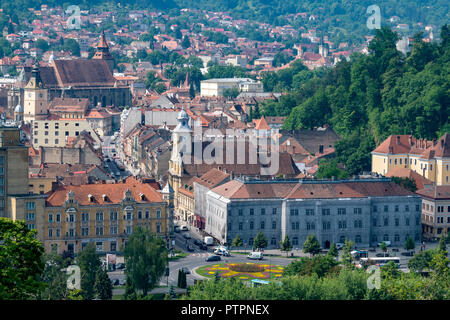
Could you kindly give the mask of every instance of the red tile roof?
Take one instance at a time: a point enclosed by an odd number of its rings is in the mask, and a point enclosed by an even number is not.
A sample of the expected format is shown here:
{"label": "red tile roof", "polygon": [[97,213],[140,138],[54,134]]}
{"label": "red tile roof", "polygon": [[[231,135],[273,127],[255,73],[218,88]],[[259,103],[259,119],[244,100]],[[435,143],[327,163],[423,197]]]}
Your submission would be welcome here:
{"label": "red tile roof", "polygon": [[[49,196],[46,201],[46,205],[51,207],[62,206],[67,199],[67,195],[70,190],[75,194],[75,200],[81,205],[119,204],[123,199],[126,191],[130,190],[133,198],[139,203],[154,202],[163,202],[161,194],[148,184],[140,182],[132,177],[128,177],[123,183],[109,184],[88,184],[76,186],[65,186],[59,187],[53,192]],[[88,196],[90,194],[94,197],[94,201],[90,203]],[[140,196],[141,192],[145,196],[144,200],[141,200]],[[103,194],[107,195],[106,202],[103,198]]]}
{"label": "red tile roof", "polygon": [[427,179],[421,175],[411,169],[399,167],[394,167],[385,174],[386,177],[399,177],[408,178],[414,180],[416,184],[418,190],[423,189],[425,184],[426,185],[433,184],[433,182]]}

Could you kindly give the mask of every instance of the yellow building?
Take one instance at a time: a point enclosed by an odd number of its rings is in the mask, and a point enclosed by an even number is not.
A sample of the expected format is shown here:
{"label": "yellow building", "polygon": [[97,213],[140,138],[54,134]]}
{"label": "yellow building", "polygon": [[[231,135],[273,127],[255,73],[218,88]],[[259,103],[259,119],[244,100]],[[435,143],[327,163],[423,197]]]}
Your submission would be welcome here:
{"label": "yellow building", "polygon": [[17,127],[1,127],[0,130],[0,217],[11,217],[11,208],[8,200],[8,196],[13,195],[28,195],[28,148],[21,143],[20,138],[20,129]]}
{"label": "yellow building", "polygon": [[416,192],[422,196],[422,225],[423,237],[427,239],[436,239],[447,235],[450,231],[450,186],[430,186]]}
{"label": "yellow building", "polygon": [[170,230],[170,212],[168,203],[161,193],[148,184],[130,177],[123,182],[114,184],[91,184],[76,186],[67,186],[59,187],[49,195],[45,202],[44,219],[36,219],[36,227],[39,237],[43,241],[46,252],[78,252],[90,242],[94,242],[98,252],[117,252],[122,248],[129,236],[137,226],[147,228],[154,234],[169,240]]}
{"label": "yellow building", "polygon": [[395,168],[407,168],[419,174],[425,178],[439,185],[450,185],[450,135],[447,133],[437,140],[431,140],[417,139],[409,135],[391,135],[372,152],[372,171],[384,175],[388,174],[389,171]]}

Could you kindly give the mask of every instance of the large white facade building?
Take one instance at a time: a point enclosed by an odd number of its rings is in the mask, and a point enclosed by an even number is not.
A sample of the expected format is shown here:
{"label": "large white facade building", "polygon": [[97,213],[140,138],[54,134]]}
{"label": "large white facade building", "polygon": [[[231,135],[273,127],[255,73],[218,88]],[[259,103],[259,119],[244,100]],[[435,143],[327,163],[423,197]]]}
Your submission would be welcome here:
{"label": "large white facade building", "polygon": [[223,78],[219,79],[212,79],[201,81],[201,96],[222,96],[225,89],[230,89],[235,88],[242,92],[263,92],[263,85],[261,82],[248,78]]}

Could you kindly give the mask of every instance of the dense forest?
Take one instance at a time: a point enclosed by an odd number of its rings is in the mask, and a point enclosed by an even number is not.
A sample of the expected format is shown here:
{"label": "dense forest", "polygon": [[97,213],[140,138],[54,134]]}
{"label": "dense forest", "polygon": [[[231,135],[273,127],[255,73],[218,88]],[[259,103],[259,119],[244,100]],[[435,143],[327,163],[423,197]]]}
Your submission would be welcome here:
{"label": "dense forest", "polygon": [[287,116],[284,129],[311,128],[329,124],[344,138],[336,146],[338,160],[344,163],[349,174],[353,174],[370,169],[370,152],[390,134],[411,134],[418,138],[434,139],[446,132],[450,131],[449,119],[450,93],[450,28],[446,25],[441,29],[442,43],[430,43],[421,41],[421,34],[416,35],[412,50],[407,56],[396,50],[397,34],[386,27],[376,31],[375,38],[370,42],[368,55],[354,53],[350,61],[341,61],[334,68],[309,71],[299,63],[295,63],[292,68],[281,70],[275,73],[268,73],[263,80],[265,88],[291,90],[278,101],[269,101],[262,104],[255,110],[256,116],[262,114],[270,116]]}

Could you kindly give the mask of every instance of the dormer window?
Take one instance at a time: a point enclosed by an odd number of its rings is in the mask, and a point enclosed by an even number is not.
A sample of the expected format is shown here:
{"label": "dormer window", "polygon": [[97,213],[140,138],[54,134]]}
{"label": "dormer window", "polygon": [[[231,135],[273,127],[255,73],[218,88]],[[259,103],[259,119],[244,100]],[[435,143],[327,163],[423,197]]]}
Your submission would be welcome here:
{"label": "dormer window", "polygon": [[139,196],[141,201],[144,201],[145,199],[145,195],[142,193],[140,193]]}
{"label": "dormer window", "polygon": [[104,202],[107,202],[108,200],[108,198],[106,194],[103,194],[102,197]]}
{"label": "dormer window", "polygon": [[89,202],[94,202],[94,196],[91,194],[88,195]]}

